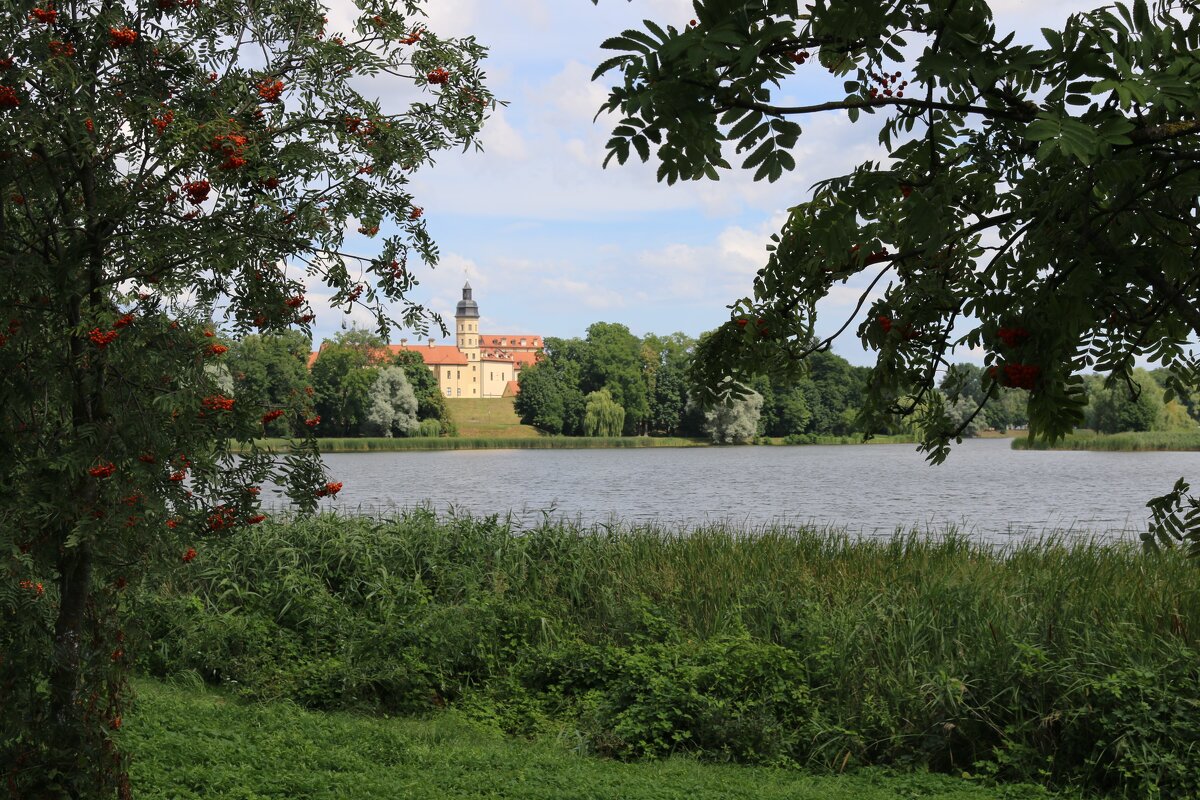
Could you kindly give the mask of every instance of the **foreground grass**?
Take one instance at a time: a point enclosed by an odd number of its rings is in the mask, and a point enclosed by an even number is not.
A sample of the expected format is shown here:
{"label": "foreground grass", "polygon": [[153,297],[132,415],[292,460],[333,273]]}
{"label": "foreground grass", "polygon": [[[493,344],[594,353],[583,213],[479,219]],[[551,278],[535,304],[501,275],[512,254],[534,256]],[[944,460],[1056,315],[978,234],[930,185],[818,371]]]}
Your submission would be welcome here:
{"label": "foreground grass", "polygon": [[225,540],[197,539],[198,557],[165,584],[140,587],[128,600],[149,647],[140,650],[141,668],[161,677],[190,670],[253,699],[289,699],[314,709],[421,715],[449,706],[518,736],[562,734],[588,751],[625,760],[689,753],[700,759],[831,771],[868,766],[979,774],[1131,798],[1200,796],[1200,571],[1177,553],[1144,553],[1130,543],[1048,539],[996,550],[958,535],[859,539],[830,531],[776,527],[747,532],[722,525],[692,529],[579,527],[557,522],[518,531],[504,518],[442,517],[420,508],[387,521],[333,516],[260,525]]}
{"label": "foreground grass", "polygon": [[1027,437],[1015,438],[1012,443],[1013,450],[1079,450],[1104,451],[1200,451],[1200,430],[1188,431],[1129,432],[1111,434],[1098,434],[1092,431],[1083,430],[1068,435],[1052,445],[1040,439],[1031,444]]}
{"label": "foreground grass", "polygon": [[816,776],[776,769],[702,764],[688,758],[631,764],[578,755],[564,739],[516,740],[450,711],[425,720],[368,718],[341,713],[308,712],[290,703],[248,704],[202,686],[139,681],[135,711],[127,719],[120,738],[133,757],[131,777],[139,798],[294,798],[356,800],[369,798],[456,799],[511,798],[525,800],[728,800],[895,800],[918,797],[933,800],[1030,800],[1054,796],[1037,786],[980,787],[961,779],[927,774],[896,776],[873,770],[842,776]]}

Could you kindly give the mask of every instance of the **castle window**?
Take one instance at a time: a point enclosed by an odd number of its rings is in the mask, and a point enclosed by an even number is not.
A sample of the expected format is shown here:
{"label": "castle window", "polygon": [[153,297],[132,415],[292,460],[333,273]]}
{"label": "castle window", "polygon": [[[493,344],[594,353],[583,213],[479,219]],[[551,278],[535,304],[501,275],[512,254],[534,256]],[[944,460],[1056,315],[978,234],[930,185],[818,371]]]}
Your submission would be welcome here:
{"label": "castle window", "polygon": [[460,387],[457,391],[458,396],[461,396],[461,393],[462,391]]}
{"label": "castle window", "polygon": [[446,390],[446,394],[447,398],[452,396],[452,391],[449,387]]}

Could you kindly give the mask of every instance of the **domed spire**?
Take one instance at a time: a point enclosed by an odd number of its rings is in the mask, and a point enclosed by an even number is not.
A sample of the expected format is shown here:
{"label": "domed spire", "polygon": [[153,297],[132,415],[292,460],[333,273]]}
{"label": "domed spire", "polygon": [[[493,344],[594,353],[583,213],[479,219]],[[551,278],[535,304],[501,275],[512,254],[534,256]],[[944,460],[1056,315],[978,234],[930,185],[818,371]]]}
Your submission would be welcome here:
{"label": "domed spire", "polygon": [[479,318],[479,312],[477,303],[472,298],[472,289],[468,281],[464,286],[462,292],[462,299],[457,305],[455,318]]}

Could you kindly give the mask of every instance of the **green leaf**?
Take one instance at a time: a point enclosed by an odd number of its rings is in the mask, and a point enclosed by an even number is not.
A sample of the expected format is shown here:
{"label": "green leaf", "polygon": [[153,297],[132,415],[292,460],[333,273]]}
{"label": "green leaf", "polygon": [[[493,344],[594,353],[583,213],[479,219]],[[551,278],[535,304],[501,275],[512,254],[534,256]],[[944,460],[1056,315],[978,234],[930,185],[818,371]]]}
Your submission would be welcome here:
{"label": "green leaf", "polygon": [[1048,139],[1056,138],[1060,135],[1061,127],[1057,120],[1045,119],[1037,119],[1030,123],[1027,127],[1024,134],[1024,138],[1031,141],[1040,141]]}

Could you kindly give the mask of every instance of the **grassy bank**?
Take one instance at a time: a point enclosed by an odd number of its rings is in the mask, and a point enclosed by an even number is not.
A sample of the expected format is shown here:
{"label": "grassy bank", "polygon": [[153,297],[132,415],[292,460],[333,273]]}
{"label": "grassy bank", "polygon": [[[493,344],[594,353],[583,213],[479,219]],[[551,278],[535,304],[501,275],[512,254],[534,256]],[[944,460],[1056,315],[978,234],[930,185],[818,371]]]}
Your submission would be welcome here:
{"label": "grassy bank", "polygon": [[465,438],[518,439],[538,438],[542,435],[535,427],[522,424],[514,408],[513,398],[483,398],[475,399],[447,398],[445,402],[450,416],[457,429],[460,436]]}
{"label": "grassy bank", "polygon": [[632,759],[691,754],[702,759],[836,771],[871,765],[988,775],[1006,781],[1042,781],[1120,796],[1195,796],[1200,788],[1200,569],[1172,554],[1146,555],[1130,545],[1050,540],[997,552],[959,537],[860,540],[820,531],[769,528],[750,536],[723,526],[693,530],[578,528],[560,524],[513,532],[501,519],[442,518],[418,509],[390,522],[332,517],[260,526],[220,542],[198,541],[199,557],[167,584],[135,593],[131,609],[152,647],[141,649],[141,668],[158,676],[190,670],[254,699],[288,698],[311,708],[418,714],[445,708],[513,734],[562,737],[590,753]]}
{"label": "grassy bank", "polygon": [[[362,438],[323,438],[318,440],[319,450],[324,453],[427,451],[450,450],[497,449],[572,449],[682,447],[712,446],[712,441],[703,438],[634,436],[630,437],[582,437],[548,436],[509,438],[461,435],[457,437]],[[771,445],[842,445],[863,444],[861,436],[806,436],[803,441],[785,441],[779,437],[762,442]],[[256,441],[258,446],[285,453],[289,447],[289,440],[269,438]],[[866,444],[914,443],[916,439],[905,435],[875,437]]]}
{"label": "grassy bank", "polygon": [[122,729],[122,743],[133,752],[132,781],[139,798],[297,798],[341,800],[420,800],[512,798],[516,800],[890,800],[917,797],[933,800],[1028,800],[1051,797],[1038,786],[985,788],[958,779],[933,775],[896,776],[873,771],[841,776],[816,776],[776,769],[700,764],[687,758],[633,765],[581,755],[569,739],[513,740],[494,728],[452,712],[430,719],[372,719],[347,714],[309,712],[289,703],[248,704],[195,683],[139,681],[137,707]]}
{"label": "grassy bank", "polygon": [[[459,437],[364,438],[325,438],[317,440],[321,453],[427,451],[489,449],[579,449],[612,448],[680,447],[702,446],[708,444],[706,440],[677,437],[566,437],[540,436],[536,438]],[[285,453],[289,447],[289,439],[261,439],[256,444]]]}
{"label": "grassy bank", "polygon": [[1027,437],[1013,439],[1012,448],[1021,450],[1034,449],[1113,451],[1200,451],[1200,431],[1123,432],[1114,434],[1100,434],[1085,430],[1068,435],[1053,445],[1047,445],[1043,439],[1031,444]]}

